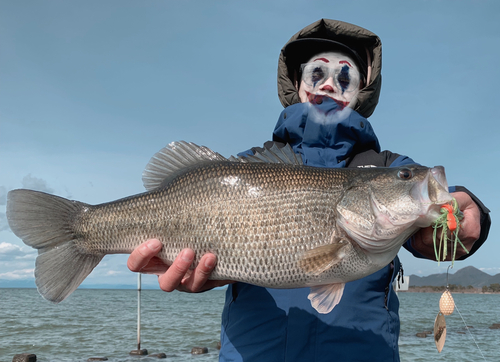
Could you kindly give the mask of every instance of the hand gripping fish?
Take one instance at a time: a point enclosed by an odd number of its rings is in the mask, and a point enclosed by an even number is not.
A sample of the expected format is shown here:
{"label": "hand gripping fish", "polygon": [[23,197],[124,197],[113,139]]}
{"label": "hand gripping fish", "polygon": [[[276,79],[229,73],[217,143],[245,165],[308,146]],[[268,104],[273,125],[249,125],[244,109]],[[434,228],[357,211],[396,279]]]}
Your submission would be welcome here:
{"label": "hand gripping fish", "polygon": [[205,253],[211,252],[217,256],[217,264],[210,278],[239,281],[265,287],[280,288],[311,287],[309,298],[314,308],[321,313],[329,313],[341,299],[345,283],[374,273],[392,261],[403,243],[420,228],[429,226],[439,217],[441,205],[451,202],[443,167],[360,168],[356,169],[321,168],[305,166],[289,146],[282,148],[276,147],[254,156],[227,159],[207,148],[184,142],[175,142],[167,146],[153,157],[143,173],[143,179],[147,192],[104,204],[92,205],[22,188],[8,193],[7,218],[12,231],[28,245],[39,250],[35,270],[36,284],[41,295],[56,304],[69,296],[99,263],[106,254],[131,253],[138,245],[151,238],[158,238],[163,244],[159,257],[169,265],[183,248],[192,248],[196,253],[193,269]]}

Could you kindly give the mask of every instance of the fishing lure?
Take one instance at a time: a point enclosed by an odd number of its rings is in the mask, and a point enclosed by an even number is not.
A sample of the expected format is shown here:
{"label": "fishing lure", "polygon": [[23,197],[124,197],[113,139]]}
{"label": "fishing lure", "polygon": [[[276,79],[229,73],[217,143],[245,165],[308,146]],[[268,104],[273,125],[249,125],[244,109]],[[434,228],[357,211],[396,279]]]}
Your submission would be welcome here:
{"label": "fishing lure", "polygon": [[[447,273],[447,282],[446,289],[442,295],[439,302],[439,311],[436,317],[434,325],[434,339],[437,350],[440,354],[445,344],[446,336],[446,325],[445,316],[452,314],[455,309],[457,310],[464,323],[465,327],[469,332],[484,360],[486,360],[480,348],[469,329],[453,298],[449,289],[448,278],[450,268],[453,268],[458,244],[468,253],[470,253],[459,239],[458,235],[460,228],[460,222],[463,218],[463,214],[458,207],[458,202],[453,197],[452,204],[446,204],[441,207],[441,215],[434,223],[433,241],[436,259],[438,263],[445,260],[448,252],[447,247],[450,240],[447,232],[451,232],[451,241],[453,245],[453,254],[451,260],[451,264],[448,268]],[[438,246],[437,229],[442,228],[441,235],[439,239],[439,249]]]}
{"label": "fishing lure", "polygon": [[[460,220],[463,219],[463,214],[458,207],[458,202],[453,198],[453,205],[448,204],[441,206],[441,216],[433,223],[433,239],[435,255],[438,262],[445,260],[448,254],[448,243],[450,239],[447,232],[451,232],[451,241],[453,245],[453,254],[451,259],[453,267],[458,244],[468,253],[470,253],[458,237],[458,235],[460,228]],[[438,241],[437,232],[441,227],[442,231]]]}
{"label": "fishing lure", "polygon": [[446,325],[445,316],[451,315],[454,311],[456,309],[460,316],[464,324],[465,328],[474,342],[479,352],[484,360],[487,361],[482,351],[473,335],[470,330],[463,316],[455,302],[453,298],[449,289],[448,276],[449,278],[449,269],[453,267],[449,264],[446,275],[447,280],[446,284],[446,288],[439,301],[439,311],[436,317],[434,325],[434,341],[439,354],[441,352],[445,344],[446,336]]}
{"label": "fishing lure", "polygon": [[449,286],[448,279],[450,266],[448,266],[446,277],[447,277],[447,282],[446,289],[442,295],[439,301],[439,311],[436,317],[434,325],[434,340],[438,351],[440,354],[445,344],[446,336],[446,325],[445,316],[452,314],[455,308],[455,303],[453,298],[449,290]]}

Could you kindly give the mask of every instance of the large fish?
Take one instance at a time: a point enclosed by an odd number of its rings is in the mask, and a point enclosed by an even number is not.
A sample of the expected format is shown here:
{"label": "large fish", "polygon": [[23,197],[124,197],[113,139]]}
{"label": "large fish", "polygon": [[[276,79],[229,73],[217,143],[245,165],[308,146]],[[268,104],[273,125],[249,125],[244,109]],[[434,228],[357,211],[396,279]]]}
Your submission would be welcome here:
{"label": "large fish", "polygon": [[229,279],[272,288],[312,287],[309,297],[314,308],[321,313],[328,313],[340,301],[345,283],[371,274],[391,262],[404,242],[420,228],[429,226],[440,214],[440,206],[452,200],[442,166],[431,168],[419,166],[392,168],[336,169],[305,166],[289,147],[277,148],[246,158],[225,158],[207,148],[184,142],[177,142],[169,145],[152,158],[142,176],[147,192],[104,204],[90,205],[39,192],[23,189],[10,191],[8,195],[7,218],[12,231],[28,245],[39,250],[35,270],[36,284],[43,297],[56,303],[68,297],[107,254],[130,253],[140,244],[150,238],[157,238],[164,244],[159,257],[170,264],[182,249],[188,247],[196,251],[195,267],[204,253],[211,252],[217,256],[217,264],[210,279]]}

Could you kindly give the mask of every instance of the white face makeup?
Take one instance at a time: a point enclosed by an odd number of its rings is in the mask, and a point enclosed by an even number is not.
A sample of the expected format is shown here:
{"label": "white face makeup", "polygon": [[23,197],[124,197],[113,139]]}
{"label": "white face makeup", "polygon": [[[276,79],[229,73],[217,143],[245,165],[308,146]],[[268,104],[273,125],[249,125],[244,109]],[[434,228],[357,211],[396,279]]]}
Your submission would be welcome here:
{"label": "white face makeup", "polygon": [[339,52],[325,52],[313,56],[301,69],[301,83],[299,89],[299,96],[302,103],[311,101],[316,96],[326,96],[332,98],[346,106],[356,95],[359,90],[360,82],[360,76],[358,68],[353,59],[349,56]]}

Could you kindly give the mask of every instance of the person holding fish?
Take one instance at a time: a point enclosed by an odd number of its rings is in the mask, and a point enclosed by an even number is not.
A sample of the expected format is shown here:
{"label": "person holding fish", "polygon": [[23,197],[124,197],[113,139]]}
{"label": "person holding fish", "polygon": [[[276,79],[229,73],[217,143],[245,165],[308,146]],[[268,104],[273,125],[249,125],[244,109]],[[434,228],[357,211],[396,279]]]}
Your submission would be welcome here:
{"label": "person holding fish", "polygon": [[281,51],[278,70],[278,92],[284,109],[274,130],[272,140],[228,159],[207,148],[183,141],[171,143],[152,158],[142,176],[147,192],[95,206],[26,188],[8,192],[6,213],[10,228],[25,244],[38,250],[35,266],[35,280],[39,293],[50,302],[59,303],[71,294],[107,254],[129,253],[128,266],[131,271],[157,274],[161,289],[197,292],[228,284],[222,320],[220,361],[373,361],[398,361],[399,302],[391,285],[402,270],[397,254],[402,245],[419,258],[442,259],[447,256],[434,254],[432,223],[441,222],[451,230],[457,230],[462,246],[448,255],[448,259],[463,259],[473,254],[486,239],[490,225],[489,210],[465,187],[448,187],[443,166],[430,168],[418,165],[409,157],[382,150],[368,119],[377,105],[381,84],[381,43],[377,35],[355,25],[322,18],[293,36]]}
{"label": "person holding fish", "polygon": [[[195,257],[194,250],[184,249],[170,267],[155,256],[163,246],[158,240],[152,238],[134,250],[127,263],[132,271],[158,274],[160,288],[166,291],[198,292],[229,284],[222,319],[220,361],[233,361],[399,361],[398,345],[399,325],[398,309],[400,305],[391,284],[402,269],[397,256],[382,269],[364,278],[347,283],[342,289],[342,300],[328,313],[323,314],[313,308],[309,302],[310,288],[286,289],[271,289],[238,282],[208,279],[217,262],[216,255],[209,253],[203,255],[195,269],[190,269]],[[320,167],[393,167],[416,163],[411,158],[387,151],[381,152],[377,137],[367,119],[373,112],[377,104],[381,88],[381,41],[376,35],[361,27],[335,20],[322,19],[297,32],[283,48],[279,57],[278,84],[279,97],[284,108],[273,133],[273,140],[266,143],[263,148],[254,148],[241,154],[241,157],[288,144],[302,157],[305,165]],[[469,191],[463,187],[449,188],[463,215],[460,225],[459,237],[469,252],[459,248],[456,255],[457,259],[464,259],[474,253],[486,239],[490,225],[489,210]],[[403,246],[417,257],[435,260],[432,226],[418,230]]]}

